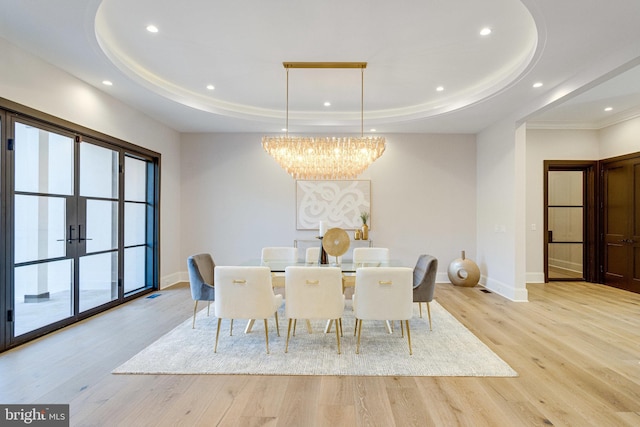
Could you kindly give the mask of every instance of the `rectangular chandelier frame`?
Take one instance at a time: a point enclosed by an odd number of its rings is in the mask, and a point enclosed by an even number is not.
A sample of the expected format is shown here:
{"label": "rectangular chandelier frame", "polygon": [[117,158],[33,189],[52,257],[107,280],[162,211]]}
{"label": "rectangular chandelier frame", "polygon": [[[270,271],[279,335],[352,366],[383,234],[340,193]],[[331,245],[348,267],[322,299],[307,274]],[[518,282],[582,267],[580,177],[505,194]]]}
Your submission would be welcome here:
{"label": "rectangular chandelier frame", "polygon": [[283,62],[283,66],[287,69],[292,68],[296,68],[309,69],[316,68],[355,69],[365,69],[367,66],[367,62]]}

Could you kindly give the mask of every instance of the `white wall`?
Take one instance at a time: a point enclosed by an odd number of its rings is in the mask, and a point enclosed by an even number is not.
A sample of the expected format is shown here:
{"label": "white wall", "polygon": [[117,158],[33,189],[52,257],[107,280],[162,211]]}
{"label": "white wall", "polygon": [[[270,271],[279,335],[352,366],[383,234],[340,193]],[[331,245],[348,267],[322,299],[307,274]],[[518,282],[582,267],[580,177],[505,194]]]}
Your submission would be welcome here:
{"label": "white wall", "polygon": [[[526,261],[527,283],[544,283],[544,183],[543,164],[544,160],[596,160],[600,159],[598,132],[593,130],[550,130],[528,129],[526,145],[527,170],[526,187],[526,249],[527,257]],[[533,224],[537,230],[532,230]]]}
{"label": "white wall", "polygon": [[[296,230],[295,211],[295,181],[261,148],[261,134],[187,134],[182,136],[181,192],[183,212],[181,259],[198,252],[210,252],[217,264],[235,264],[259,258],[262,246],[292,245],[295,238],[314,238],[315,232]],[[450,262],[466,249],[468,258],[474,259],[476,246],[475,139],[473,135],[431,135],[387,134],[387,151],[359,179],[371,180],[371,238],[376,246],[390,247],[393,258],[413,266],[421,253],[434,254],[439,260],[439,280],[447,281],[446,270]]]}
{"label": "white wall", "polygon": [[107,95],[107,94],[61,70],[29,54],[0,38],[0,56],[2,63],[0,70],[0,96],[15,102],[74,123],[158,152],[162,154],[161,185],[161,284],[166,285],[177,280],[183,263],[179,256],[180,234],[177,224],[181,223],[179,206],[180,198],[180,167],[179,134],[175,131]]}
{"label": "white wall", "polygon": [[520,210],[518,206],[522,194],[518,195],[523,177],[526,172],[522,164],[524,155],[520,141],[520,131],[510,119],[489,127],[477,135],[477,141],[477,263],[480,268],[483,282],[487,288],[515,301],[528,301],[524,272],[520,272],[522,262],[518,263],[518,257],[522,256],[523,248],[518,245],[522,230],[520,225],[521,219],[517,217]]}
{"label": "white wall", "polygon": [[640,117],[601,129],[599,133],[601,159],[609,158],[631,153],[640,152]]}

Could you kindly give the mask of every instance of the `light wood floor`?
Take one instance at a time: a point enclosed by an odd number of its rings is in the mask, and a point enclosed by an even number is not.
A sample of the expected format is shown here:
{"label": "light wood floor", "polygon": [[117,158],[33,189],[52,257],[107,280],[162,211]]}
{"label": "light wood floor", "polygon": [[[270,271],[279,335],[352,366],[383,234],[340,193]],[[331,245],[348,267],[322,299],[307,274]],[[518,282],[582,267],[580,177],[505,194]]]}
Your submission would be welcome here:
{"label": "light wood floor", "polygon": [[446,284],[438,285],[435,298],[519,373],[518,378],[436,377],[332,377],[111,375],[110,371],[191,315],[192,304],[188,288],[180,286],[164,291],[156,299],[141,299],[0,355],[0,403],[70,403],[71,425],[96,426],[348,426],[640,426],[640,295],[603,286],[576,282],[529,285],[530,303],[516,303],[476,288],[460,288]]}

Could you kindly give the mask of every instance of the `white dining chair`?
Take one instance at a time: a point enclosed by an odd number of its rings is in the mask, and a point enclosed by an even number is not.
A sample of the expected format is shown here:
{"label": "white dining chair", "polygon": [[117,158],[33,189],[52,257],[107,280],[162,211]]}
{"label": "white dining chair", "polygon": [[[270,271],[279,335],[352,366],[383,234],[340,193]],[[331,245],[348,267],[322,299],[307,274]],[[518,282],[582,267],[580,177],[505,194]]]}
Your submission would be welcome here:
{"label": "white dining chair", "polygon": [[[388,263],[390,259],[390,252],[388,248],[374,247],[359,247],[353,249],[353,264],[365,264]],[[355,287],[355,276],[351,275],[345,274],[343,280],[343,289]]]}
{"label": "white dining chair", "polygon": [[362,247],[360,248],[354,248],[353,253],[353,261],[355,264],[366,263],[388,263],[390,259],[390,251],[388,248],[376,247]]}
{"label": "white dining chair", "polygon": [[319,246],[317,247],[308,247],[305,252],[305,263],[308,264],[318,264],[318,262],[320,255],[320,248]]}
{"label": "white dining chair", "polygon": [[[294,264],[298,262],[298,249],[295,247],[263,247],[261,253],[261,262],[264,263],[275,262],[279,263]],[[279,274],[273,273],[273,287],[284,287],[284,274]]]}
{"label": "white dining chair", "polygon": [[284,301],[282,295],[275,295],[273,290],[270,269],[265,266],[216,266],[214,271],[215,291],[215,299],[214,303],[215,313],[218,318],[214,351],[217,352],[220,329],[222,319],[231,319],[230,335],[232,335],[233,319],[264,319],[266,350],[269,354],[268,324],[267,319],[273,316],[275,317],[277,334],[280,336],[277,311]]}
{"label": "white dining chair", "polygon": [[261,260],[264,262],[276,261],[277,262],[289,262],[296,263],[298,260],[298,249],[295,247],[263,247],[261,253]]}
{"label": "white dining chair", "polygon": [[355,291],[353,297],[353,308],[356,321],[357,340],[356,353],[359,353],[363,320],[377,320],[392,321],[399,320],[403,337],[405,326],[410,354],[412,354],[409,321],[413,315],[413,269],[408,267],[363,267],[356,270]]}
{"label": "white dining chair", "polygon": [[289,319],[285,352],[287,352],[293,324],[293,333],[295,337],[295,326],[298,319],[312,320],[327,319],[334,321],[336,325],[337,352],[340,354],[341,319],[344,311],[345,299],[342,290],[342,280],[341,269],[337,267],[303,266],[293,266],[285,268],[285,290],[286,298],[285,315]]}
{"label": "white dining chair", "polygon": [[[317,247],[310,247],[306,249],[305,254],[305,263],[308,264],[318,264],[319,259],[320,255],[320,248],[319,246]],[[341,263],[342,257],[335,257],[335,261],[338,265]]]}

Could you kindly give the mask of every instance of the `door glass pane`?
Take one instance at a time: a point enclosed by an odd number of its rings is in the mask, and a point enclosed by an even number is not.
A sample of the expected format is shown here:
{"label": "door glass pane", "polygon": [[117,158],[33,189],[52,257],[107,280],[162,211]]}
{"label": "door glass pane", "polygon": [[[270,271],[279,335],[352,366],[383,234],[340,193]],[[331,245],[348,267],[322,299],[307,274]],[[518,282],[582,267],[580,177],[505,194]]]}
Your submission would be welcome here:
{"label": "door glass pane", "polygon": [[549,207],[548,210],[549,242],[582,242],[583,234],[583,223],[584,213],[582,207]]}
{"label": "door glass pane", "polygon": [[147,180],[147,162],[126,156],[125,159],[125,200],[131,201],[146,202]]}
{"label": "door glass pane", "polygon": [[117,252],[112,252],[86,256],[80,258],[79,273],[79,304],[81,312],[117,299],[118,295],[117,283],[118,285],[117,274],[118,267],[117,262]]}
{"label": "door glass pane", "polygon": [[15,195],[15,264],[26,262],[61,257],[65,256],[66,248],[65,232],[66,214],[66,198],[56,197],[21,195]]}
{"label": "door glass pane", "polygon": [[548,257],[547,262],[549,279],[567,279],[582,280],[584,276],[584,249],[583,245],[584,231],[584,171],[548,171],[548,209],[547,213],[548,227],[547,231],[548,245]]}
{"label": "door glass pane", "polygon": [[47,131],[21,123],[15,123],[15,190],[21,192],[47,193],[52,194],[69,195],[73,194],[73,177],[74,173],[73,160],[73,148],[74,142],[72,138]]}
{"label": "door glass pane", "polygon": [[140,246],[136,247],[125,249],[124,256],[124,292],[126,293],[138,289],[142,289],[146,287],[146,254],[147,248],[144,246]]}
{"label": "door glass pane", "polygon": [[583,171],[548,171],[548,185],[549,189],[548,196],[548,204],[551,206],[582,206],[583,202]]}
{"label": "door glass pane", "polygon": [[131,203],[127,202],[125,205],[125,246],[142,245],[146,243],[146,205],[139,203]]}
{"label": "door glass pane", "polygon": [[118,152],[89,143],[82,143],[80,147],[80,195],[87,197],[118,198]]}
{"label": "door glass pane", "polygon": [[15,328],[14,335],[17,336],[69,317],[73,315],[73,260],[67,259],[58,261],[15,267]]}
{"label": "door glass pane", "polygon": [[577,244],[549,243],[548,262],[549,274],[550,278],[559,279],[583,279],[583,244]]}
{"label": "door glass pane", "polygon": [[99,200],[86,200],[86,235],[81,236],[87,239],[86,244],[86,252],[88,253],[109,250],[117,248],[118,224],[117,225],[118,211],[118,202]]}

